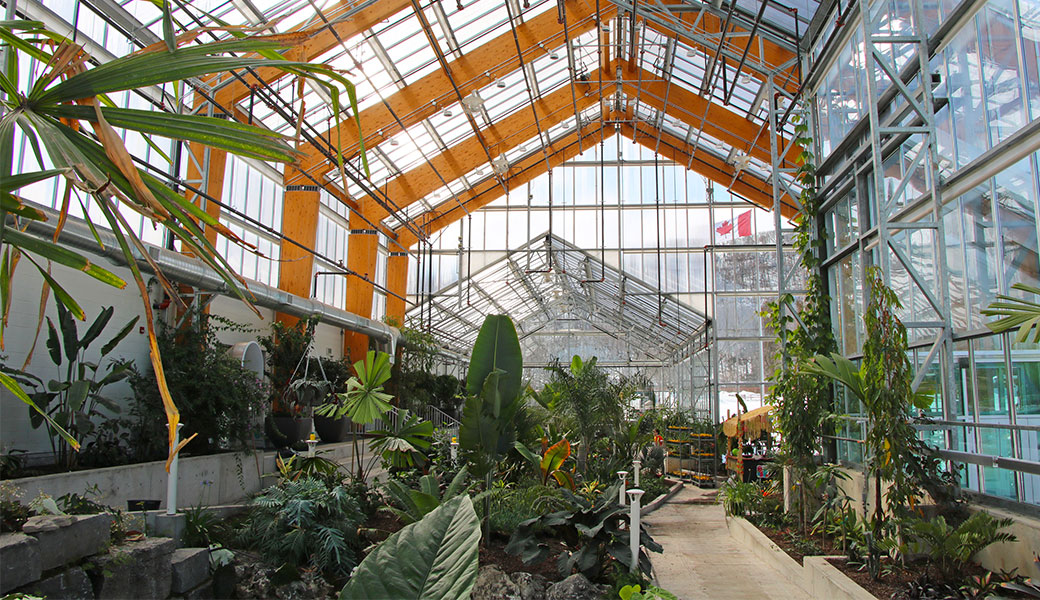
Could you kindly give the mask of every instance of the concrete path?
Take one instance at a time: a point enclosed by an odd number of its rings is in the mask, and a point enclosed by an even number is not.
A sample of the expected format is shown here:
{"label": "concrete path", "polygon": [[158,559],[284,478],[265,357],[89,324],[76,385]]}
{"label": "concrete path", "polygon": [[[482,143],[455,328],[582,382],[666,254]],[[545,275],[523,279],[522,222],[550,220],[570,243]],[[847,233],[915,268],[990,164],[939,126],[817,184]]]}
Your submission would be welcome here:
{"label": "concrete path", "polygon": [[723,600],[752,599],[807,600],[806,594],[777,571],[757,560],[743,544],[731,537],[726,526],[723,508],[719,505],[690,504],[709,492],[689,484],[660,509],[646,517],[645,521],[653,538],[663,546],[663,554],[651,553],[659,586],[675,594],[683,600]]}

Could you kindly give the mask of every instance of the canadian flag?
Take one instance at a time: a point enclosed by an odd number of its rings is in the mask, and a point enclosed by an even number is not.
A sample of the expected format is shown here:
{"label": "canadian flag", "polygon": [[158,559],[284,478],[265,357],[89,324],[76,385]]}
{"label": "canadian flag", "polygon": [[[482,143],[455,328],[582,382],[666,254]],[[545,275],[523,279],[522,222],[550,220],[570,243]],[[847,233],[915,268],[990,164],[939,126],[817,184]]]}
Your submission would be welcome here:
{"label": "canadian flag", "polygon": [[[752,235],[752,226],[751,224],[752,210],[749,210],[737,216],[735,229],[737,237],[744,237]],[[716,232],[721,236],[731,236],[734,232],[734,221],[729,219],[716,223],[715,228]]]}

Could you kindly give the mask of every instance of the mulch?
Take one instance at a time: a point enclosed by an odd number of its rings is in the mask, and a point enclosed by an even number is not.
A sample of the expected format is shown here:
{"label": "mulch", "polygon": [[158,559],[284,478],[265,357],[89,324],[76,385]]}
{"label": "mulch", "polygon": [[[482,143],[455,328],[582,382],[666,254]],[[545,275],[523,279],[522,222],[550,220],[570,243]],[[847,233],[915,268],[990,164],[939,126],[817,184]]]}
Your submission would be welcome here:
{"label": "mulch", "polygon": [[[778,529],[764,526],[756,526],[763,533],[800,564],[802,564],[805,553],[791,538],[791,534],[800,535],[800,531],[795,528]],[[834,556],[843,554],[840,541],[829,537],[824,540],[817,536],[811,540],[820,550],[807,555],[817,555]]]}

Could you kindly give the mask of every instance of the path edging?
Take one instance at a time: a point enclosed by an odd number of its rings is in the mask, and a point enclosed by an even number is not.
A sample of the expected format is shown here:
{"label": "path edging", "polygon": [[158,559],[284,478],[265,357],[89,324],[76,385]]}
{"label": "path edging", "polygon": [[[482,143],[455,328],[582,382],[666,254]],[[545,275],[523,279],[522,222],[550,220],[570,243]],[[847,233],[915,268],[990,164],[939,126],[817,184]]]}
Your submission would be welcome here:
{"label": "path edging", "polygon": [[745,545],[758,558],[779,572],[813,598],[826,598],[834,600],[877,600],[876,597],[847,576],[827,561],[827,556],[805,556],[801,565],[752,524],[743,518],[726,516],[726,522],[730,535]]}
{"label": "path edging", "polygon": [[640,509],[643,516],[653,512],[659,508],[682,489],[684,485],[682,481],[677,481],[668,492],[659,496],[653,501]]}

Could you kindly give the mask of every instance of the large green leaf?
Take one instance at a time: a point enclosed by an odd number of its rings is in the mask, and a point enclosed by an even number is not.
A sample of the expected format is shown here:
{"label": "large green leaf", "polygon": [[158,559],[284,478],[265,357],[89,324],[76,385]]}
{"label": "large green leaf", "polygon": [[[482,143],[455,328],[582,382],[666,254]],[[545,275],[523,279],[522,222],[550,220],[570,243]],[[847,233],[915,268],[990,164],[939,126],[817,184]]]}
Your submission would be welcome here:
{"label": "large green leaf", "polygon": [[78,450],[80,445],[66,430],[57,423],[32,400],[19,385],[16,380],[5,373],[0,372],[0,383],[20,400],[27,405],[46,422],[55,432],[75,449]]}
{"label": "large green leaf", "polygon": [[471,395],[481,394],[485,381],[492,372],[498,370],[503,372],[498,382],[498,392],[504,402],[510,402],[519,395],[523,368],[521,349],[514,325],[508,315],[488,315],[485,319],[472,350],[467,378],[467,393]]}
{"label": "large green leaf", "polygon": [[408,525],[388,538],[364,559],[341,592],[340,599],[459,599],[468,598],[478,574],[478,545],[480,533],[477,517],[470,496],[460,496],[445,503],[425,516],[419,522]]}
{"label": "large green leaf", "polygon": [[92,263],[82,255],[67,248],[8,227],[4,234],[4,242],[9,243],[25,251],[30,252],[68,267],[79,270],[111,286],[121,288],[126,287],[126,282],[112,273]]}
{"label": "large green leaf", "polygon": [[818,354],[804,366],[805,370],[812,374],[827,377],[843,384],[861,401],[866,402],[866,389],[861,369],[850,360],[836,353],[832,353],[830,358]]}
{"label": "large green leaf", "polygon": [[[1032,343],[1040,343],[1040,304],[1020,298],[1006,295],[997,295],[998,301],[993,302],[986,308],[980,311],[982,315],[1001,317],[997,320],[986,324],[992,331],[1001,333],[1018,327],[1018,332],[1015,338],[1016,343],[1022,343],[1027,341],[1033,332]],[[1040,297],[1040,288],[1017,283],[1011,289],[1035,295]]]}

